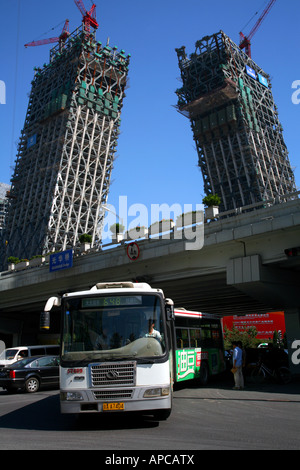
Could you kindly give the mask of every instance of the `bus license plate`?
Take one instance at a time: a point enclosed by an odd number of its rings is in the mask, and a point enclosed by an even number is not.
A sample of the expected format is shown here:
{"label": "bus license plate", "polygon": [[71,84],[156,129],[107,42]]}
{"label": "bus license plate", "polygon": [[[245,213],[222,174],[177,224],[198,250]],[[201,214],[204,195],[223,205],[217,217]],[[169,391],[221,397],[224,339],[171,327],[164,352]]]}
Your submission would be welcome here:
{"label": "bus license plate", "polygon": [[103,403],[103,411],[121,411],[125,409],[124,403],[123,402],[119,402],[117,403]]}

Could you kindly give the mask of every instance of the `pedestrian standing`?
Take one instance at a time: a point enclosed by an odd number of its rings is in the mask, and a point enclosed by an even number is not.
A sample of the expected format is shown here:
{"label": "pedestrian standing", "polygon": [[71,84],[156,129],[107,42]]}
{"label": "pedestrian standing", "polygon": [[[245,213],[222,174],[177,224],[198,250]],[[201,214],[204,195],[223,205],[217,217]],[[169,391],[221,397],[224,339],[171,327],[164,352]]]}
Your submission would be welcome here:
{"label": "pedestrian standing", "polygon": [[238,341],[238,346],[242,351],[242,371],[244,383],[245,386],[246,370],[246,351],[241,341]]}
{"label": "pedestrian standing", "polygon": [[242,349],[239,347],[237,342],[233,342],[232,344],[233,348],[233,368],[234,380],[235,384],[234,389],[240,390],[244,388],[244,382],[243,375],[242,371],[243,361]]}

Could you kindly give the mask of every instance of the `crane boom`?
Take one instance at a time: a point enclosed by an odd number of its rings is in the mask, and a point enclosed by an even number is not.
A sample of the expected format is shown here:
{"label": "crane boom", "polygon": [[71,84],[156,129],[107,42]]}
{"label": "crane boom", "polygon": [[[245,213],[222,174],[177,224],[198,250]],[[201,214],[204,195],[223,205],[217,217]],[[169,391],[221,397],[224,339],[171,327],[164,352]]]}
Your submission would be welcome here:
{"label": "crane boom", "polygon": [[54,38],[45,39],[41,40],[33,41],[29,43],[25,44],[25,47],[36,46],[48,44],[58,42],[59,40],[59,38],[57,37],[52,37]]}
{"label": "crane boom", "polygon": [[256,23],[252,29],[248,36],[249,41],[250,40],[256,32],[262,22],[274,4],[276,0],[270,0],[269,4],[267,6],[263,12],[261,16]]}
{"label": "crane boom", "polygon": [[240,34],[240,43],[239,47],[242,49],[245,49],[246,54],[251,58],[251,45],[250,41],[254,35],[264,19],[274,4],[276,0],[270,0],[259,19],[257,21],[252,29],[248,35],[246,37],[241,31]]}
{"label": "crane boom", "polygon": [[82,15],[83,16],[85,16],[86,12],[86,10],[82,1],[83,0],[74,0]]}
{"label": "crane boom", "polygon": [[69,35],[69,22],[68,18],[65,22],[62,32],[59,37],[56,37],[45,39],[35,41],[25,44],[25,47],[36,46],[53,43],[58,42],[62,45],[65,42]]}

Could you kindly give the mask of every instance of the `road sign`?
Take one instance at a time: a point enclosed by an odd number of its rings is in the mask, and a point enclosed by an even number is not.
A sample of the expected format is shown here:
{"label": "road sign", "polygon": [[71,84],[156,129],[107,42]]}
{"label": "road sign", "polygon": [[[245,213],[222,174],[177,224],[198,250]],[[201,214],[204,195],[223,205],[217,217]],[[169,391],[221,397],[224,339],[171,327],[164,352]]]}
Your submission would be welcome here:
{"label": "road sign", "polygon": [[138,258],[140,254],[140,249],[137,243],[133,242],[133,243],[128,244],[127,249],[127,255],[129,258],[129,259],[134,261],[134,260],[138,259]]}
{"label": "road sign", "polygon": [[74,250],[70,249],[68,250],[50,255],[50,263],[49,272],[53,272],[64,269],[71,268],[73,264],[73,251]]}

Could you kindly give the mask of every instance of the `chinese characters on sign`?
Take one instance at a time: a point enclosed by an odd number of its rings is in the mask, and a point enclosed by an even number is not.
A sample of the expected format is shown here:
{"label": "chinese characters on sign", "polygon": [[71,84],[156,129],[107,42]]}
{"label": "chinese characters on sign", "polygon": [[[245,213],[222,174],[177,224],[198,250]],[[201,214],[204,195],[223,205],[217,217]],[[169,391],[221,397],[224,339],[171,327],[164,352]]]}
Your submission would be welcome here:
{"label": "chinese characters on sign", "polygon": [[223,318],[223,327],[230,330],[234,327],[241,332],[246,331],[251,327],[255,327],[257,331],[257,338],[267,340],[273,337],[274,331],[281,331],[282,335],[286,332],[284,312],[270,312],[265,314],[248,314],[241,316],[228,316]]}
{"label": "chinese characters on sign", "polygon": [[50,272],[59,271],[57,270],[66,269],[72,267],[73,263],[73,250],[71,249],[69,250],[68,250],[50,255],[50,269],[49,267]]}
{"label": "chinese characters on sign", "polygon": [[177,360],[178,380],[186,378],[190,374],[192,374],[190,378],[194,378],[195,375],[199,372],[201,364],[201,360],[208,360],[208,351],[183,350],[181,351],[177,350]]}

